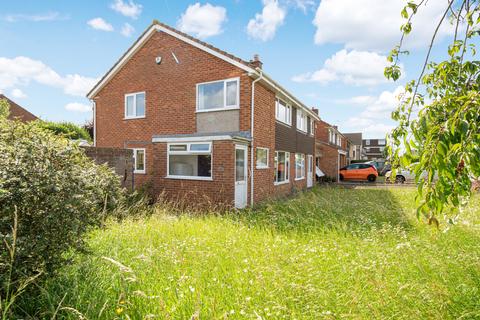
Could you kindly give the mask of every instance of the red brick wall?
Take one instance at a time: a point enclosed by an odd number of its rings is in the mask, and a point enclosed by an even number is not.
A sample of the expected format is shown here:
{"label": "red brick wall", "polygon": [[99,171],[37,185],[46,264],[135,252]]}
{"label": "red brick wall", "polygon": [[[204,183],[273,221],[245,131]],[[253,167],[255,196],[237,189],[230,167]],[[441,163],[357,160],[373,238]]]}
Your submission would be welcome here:
{"label": "red brick wall", "polygon": [[325,175],[336,179],[338,170],[338,159],[339,155],[338,152],[338,148],[327,144],[320,144],[319,149],[320,157],[318,158],[319,162],[318,164],[320,169],[322,170]]}

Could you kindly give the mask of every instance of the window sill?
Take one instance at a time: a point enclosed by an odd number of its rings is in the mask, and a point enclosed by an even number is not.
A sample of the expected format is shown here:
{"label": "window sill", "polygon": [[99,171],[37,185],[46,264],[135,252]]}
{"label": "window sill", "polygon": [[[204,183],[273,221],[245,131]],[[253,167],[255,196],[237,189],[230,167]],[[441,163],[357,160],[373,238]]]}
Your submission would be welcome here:
{"label": "window sill", "polygon": [[123,120],[128,120],[139,119],[143,119],[147,117],[144,116],[140,116],[136,117],[124,117]]}
{"label": "window sill", "polygon": [[239,110],[240,108],[239,106],[235,106],[235,107],[216,108],[214,109],[196,110],[196,113],[216,112],[223,111],[235,110]]}
{"label": "window sill", "polygon": [[291,128],[291,124],[286,123],[280,120],[276,119],[276,122],[287,127]]}
{"label": "window sill", "polygon": [[285,180],[287,181],[278,182],[274,182],[274,186],[277,186],[287,184],[289,183],[289,180]]}
{"label": "window sill", "polygon": [[256,169],[267,169],[270,167],[268,166],[257,166]]}
{"label": "window sill", "polygon": [[299,178],[295,178],[295,182],[296,181],[304,180],[305,178],[306,177],[301,177]]}
{"label": "window sill", "polygon": [[137,174],[146,174],[146,171],[145,170],[141,171],[134,170],[134,172],[132,173]]}
{"label": "window sill", "polygon": [[297,132],[307,135],[309,135],[308,132],[297,128]]}
{"label": "window sill", "polygon": [[167,179],[180,180],[189,180],[206,181],[213,181],[213,178],[209,177],[202,177],[184,176],[177,176],[167,175],[166,177]]}

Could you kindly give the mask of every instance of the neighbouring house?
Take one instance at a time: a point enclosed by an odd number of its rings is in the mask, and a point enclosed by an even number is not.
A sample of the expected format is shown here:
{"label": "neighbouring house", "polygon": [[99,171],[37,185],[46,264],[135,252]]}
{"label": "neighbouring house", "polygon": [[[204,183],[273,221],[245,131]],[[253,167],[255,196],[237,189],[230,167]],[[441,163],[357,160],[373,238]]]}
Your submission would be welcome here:
{"label": "neighbouring house", "polygon": [[384,167],[386,161],[384,152],[386,144],[386,139],[363,139],[362,143],[364,148],[365,155],[364,159],[376,162],[376,166],[379,171]]}
{"label": "neighbouring house", "polygon": [[298,189],[304,189],[313,185],[313,158],[315,149],[314,122],[320,118],[314,112],[271,78],[262,69],[262,63],[257,55],[250,61],[243,60],[155,20],[139,38],[103,77],[87,95],[94,107],[94,144],[98,147],[115,147],[132,149],[134,156],[134,177],[136,186],[147,185],[154,196],[161,195],[169,199],[198,203],[204,201],[243,208],[268,198],[289,194]]}
{"label": "neighbouring house", "polygon": [[348,150],[349,158],[350,156],[350,161],[355,160],[353,161],[363,160],[365,156],[362,139],[362,134],[361,132],[359,133],[344,133],[344,135],[350,142]]}
{"label": "neighbouring house", "polygon": [[316,159],[315,161],[318,168],[328,177],[333,178],[338,181],[339,168],[348,165],[349,161],[348,152],[348,146],[349,142],[347,138],[339,131],[337,126],[334,126],[322,120],[318,120],[316,123],[315,146],[315,155]]}
{"label": "neighbouring house", "polygon": [[4,95],[0,93],[0,100],[5,99],[9,103],[10,107],[10,113],[8,117],[9,119],[14,120],[19,120],[23,122],[28,122],[37,120],[38,118],[34,115]]}

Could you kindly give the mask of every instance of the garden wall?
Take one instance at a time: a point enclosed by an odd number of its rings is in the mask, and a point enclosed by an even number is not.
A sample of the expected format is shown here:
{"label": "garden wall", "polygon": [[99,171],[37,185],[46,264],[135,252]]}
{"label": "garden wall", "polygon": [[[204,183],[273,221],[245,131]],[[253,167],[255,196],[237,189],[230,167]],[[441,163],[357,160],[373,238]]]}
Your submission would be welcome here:
{"label": "garden wall", "polygon": [[128,189],[133,190],[134,182],[133,167],[134,169],[133,151],[130,149],[98,147],[81,147],[84,149],[87,156],[92,159],[98,164],[102,164],[106,163],[109,167],[113,168],[115,172],[119,175],[122,186]]}

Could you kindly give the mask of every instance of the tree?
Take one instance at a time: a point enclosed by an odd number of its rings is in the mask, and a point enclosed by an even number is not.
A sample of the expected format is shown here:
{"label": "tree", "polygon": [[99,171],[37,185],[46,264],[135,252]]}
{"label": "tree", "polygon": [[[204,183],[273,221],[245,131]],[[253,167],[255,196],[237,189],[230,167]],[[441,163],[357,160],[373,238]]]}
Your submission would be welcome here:
{"label": "tree", "polygon": [[61,122],[43,121],[39,120],[37,124],[42,128],[50,131],[57,135],[59,135],[72,140],[85,140],[91,142],[92,138],[86,129],[77,125],[73,123],[65,122]]}
{"label": "tree", "polygon": [[9,115],[10,111],[10,106],[7,100],[5,99],[0,99],[0,118],[7,118]]}
{"label": "tree", "polygon": [[[475,41],[478,41],[480,33],[480,13],[479,0],[450,0],[445,2],[445,7],[441,19],[437,21],[419,77],[407,83],[404,94],[398,107],[392,114],[392,118],[398,122],[398,126],[390,133],[388,147],[393,169],[400,166],[410,168],[415,174],[418,187],[417,206],[418,215],[424,215],[432,222],[439,224],[436,215],[445,214],[452,223],[458,215],[460,208],[466,204],[471,195],[472,184],[480,175],[480,96],[478,91],[480,84],[480,61],[476,60]],[[399,44],[392,50],[388,59],[392,64],[385,69],[385,77],[394,80],[400,79],[401,71],[399,66],[400,56],[409,53],[402,48],[404,39],[412,32],[416,14],[429,4],[427,0],[415,2],[409,1],[400,14],[406,21],[401,27],[402,35]],[[438,62],[432,61],[431,54],[440,26],[449,20],[454,30],[447,52],[449,57],[444,61]]]}

